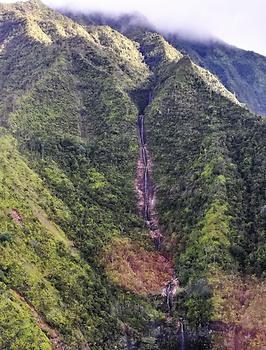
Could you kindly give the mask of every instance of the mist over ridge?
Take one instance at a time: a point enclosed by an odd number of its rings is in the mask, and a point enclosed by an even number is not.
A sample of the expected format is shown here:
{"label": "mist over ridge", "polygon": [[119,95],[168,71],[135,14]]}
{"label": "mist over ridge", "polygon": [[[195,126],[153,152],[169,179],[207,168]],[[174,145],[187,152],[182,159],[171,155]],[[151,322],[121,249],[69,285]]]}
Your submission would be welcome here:
{"label": "mist over ridge", "polygon": [[110,1],[104,0],[99,1],[93,0],[88,2],[83,0],[78,0],[74,2],[69,0],[43,0],[46,4],[54,8],[70,10],[76,12],[88,13],[93,12],[100,12],[106,15],[118,16],[122,14],[126,14],[137,13],[147,18],[147,20],[159,30],[167,32],[178,32],[187,37],[206,40],[214,37],[244,49],[254,51],[266,55],[266,45],[264,40],[266,33],[266,25],[263,16],[266,10],[266,3],[261,0],[248,1],[244,2],[237,0],[231,1],[227,0],[223,1],[216,1],[206,0],[199,2],[195,0],[183,1],[177,1],[167,0],[163,2],[157,1],[151,1],[131,0],[126,2],[119,0],[114,0]]}

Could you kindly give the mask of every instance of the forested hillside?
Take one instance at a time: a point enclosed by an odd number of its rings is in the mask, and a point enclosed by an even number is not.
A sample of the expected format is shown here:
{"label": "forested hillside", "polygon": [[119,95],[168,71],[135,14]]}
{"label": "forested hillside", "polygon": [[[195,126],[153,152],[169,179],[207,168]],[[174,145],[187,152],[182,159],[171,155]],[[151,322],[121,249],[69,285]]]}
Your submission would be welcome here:
{"label": "forested hillside", "polygon": [[[266,342],[265,278],[266,164],[265,119],[252,113],[208,71],[198,66],[171,45],[159,33],[137,30],[130,36],[125,36],[109,26],[81,23],[50,9],[37,0],[0,6],[0,296],[0,349],[28,350],[69,349],[139,349],[143,350],[206,349],[262,349]],[[145,217],[144,206],[150,206],[151,219]]]}
{"label": "forested hillside", "polygon": [[218,77],[225,86],[237,96],[240,101],[248,105],[250,110],[265,117],[266,113],[265,97],[266,81],[266,57],[251,51],[246,51],[227,44],[218,40],[212,40],[208,42],[198,42],[194,40],[186,40],[177,35],[166,35],[167,39],[176,49],[189,54],[194,61],[209,70]]}
{"label": "forested hillside", "polygon": [[[158,81],[153,102],[147,112],[147,130],[149,142],[154,161],[154,176],[159,198],[158,208],[163,229],[167,233],[166,248],[174,255],[178,275],[183,283],[188,286],[188,292],[180,306],[184,317],[188,318],[192,324],[199,326],[211,320],[215,322],[219,321],[225,326],[229,323],[234,325],[242,335],[252,332],[256,339],[252,344],[239,341],[241,348],[256,348],[254,344],[263,336],[265,319],[259,310],[265,288],[259,278],[265,273],[265,181],[266,177],[264,153],[266,148],[265,139],[265,123],[263,119],[254,116],[237,104],[216,93],[201,78],[190,60],[184,58],[175,65],[174,74],[169,75],[164,81]],[[223,348],[221,343],[217,348]],[[235,302],[239,298],[239,305]]]}

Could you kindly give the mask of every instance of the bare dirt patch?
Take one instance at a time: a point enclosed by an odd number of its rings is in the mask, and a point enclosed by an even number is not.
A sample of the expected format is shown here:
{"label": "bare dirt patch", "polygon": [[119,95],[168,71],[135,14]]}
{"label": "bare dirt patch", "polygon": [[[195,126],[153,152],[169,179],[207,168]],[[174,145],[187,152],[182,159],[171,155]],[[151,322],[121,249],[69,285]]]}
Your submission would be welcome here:
{"label": "bare dirt patch", "polygon": [[126,238],[115,238],[110,246],[106,250],[104,254],[104,262],[107,275],[112,281],[125,288],[137,294],[144,295],[152,295],[161,294],[163,289],[172,278],[173,274],[173,267],[171,262],[157,252],[149,251]]}

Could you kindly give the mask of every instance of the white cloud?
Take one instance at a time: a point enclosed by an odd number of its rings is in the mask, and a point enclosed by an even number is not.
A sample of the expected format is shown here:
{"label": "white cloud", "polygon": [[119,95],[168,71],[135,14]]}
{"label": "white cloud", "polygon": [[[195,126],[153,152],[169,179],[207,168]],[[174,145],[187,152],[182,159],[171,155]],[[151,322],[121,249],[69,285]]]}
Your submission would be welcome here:
{"label": "white cloud", "polygon": [[266,11],[266,0],[42,0],[48,5],[52,7],[62,7],[83,12],[96,11],[101,11],[111,14],[116,14],[132,12],[139,12],[148,18],[150,22],[154,24],[161,29],[168,30],[177,30],[198,36],[215,36],[229,43],[246,49],[253,50],[266,55],[266,22],[264,18]]}

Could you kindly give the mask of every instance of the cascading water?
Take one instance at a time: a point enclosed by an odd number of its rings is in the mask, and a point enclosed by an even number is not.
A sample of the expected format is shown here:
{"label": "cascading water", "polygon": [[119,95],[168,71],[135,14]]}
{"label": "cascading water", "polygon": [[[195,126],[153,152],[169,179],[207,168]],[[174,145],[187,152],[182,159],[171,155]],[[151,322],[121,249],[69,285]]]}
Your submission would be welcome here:
{"label": "cascading water", "polygon": [[148,161],[145,138],[144,121],[144,115],[140,115],[138,118],[138,124],[139,134],[141,149],[141,155],[142,161],[144,168],[143,192],[144,196],[144,214],[143,212],[144,219],[146,223],[149,221],[149,180]]}
{"label": "cascading water", "polygon": [[138,125],[140,144],[141,149],[140,154],[140,162],[142,171],[141,177],[142,175],[140,192],[142,197],[141,202],[142,203],[141,208],[144,219],[146,225],[150,231],[150,235],[153,240],[157,250],[160,250],[161,244],[162,235],[159,229],[158,218],[155,209],[155,196],[154,189],[152,184],[150,175],[152,167],[147,148],[144,124],[144,115],[139,115],[137,120]]}
{"label": "cascading water", "polygon": [[[163,236],[159,228],[159,221],[155,206],[156,193],[152,181],[152,165],[148,150],[147,148],[144,121],[146,117],[142,114],[138,116],[137,122],[139,134],[140,152],[140,157],[138,163],[137,186],[137,190],[139,197],[139,207],[144,219],[146,227],[149,229],[151,237],[157,250],[160,251],[161,249],[162,240]],[[177,289],[181,286],[173,271],[173,277],[162,290],[162,295],[164,298],[167,309],[167,319],[172,318],[173,304],[174,298],[177,293]],[[178,349],[185,350],[185,337],[184,326],[182,322],[179,322],[180,327],[178,331],[179,345]]]}
{"label": "cascading water", "polygon": [[162,296],[164,296],[165,297],[168,310],[168,313],[171,317],[173,305],[173,297],[175,296],[180,285],[180,283],[178,279],[174,277],[171,281],[169,281],[167,285],[165,287],[162,292]]}
{"label": "cascading water", "polygon": [[181,331],[180,329],[181,335],[181,343],[180,350],[185,350],[185,340],[184,325],[182,321],[181,323]]}

